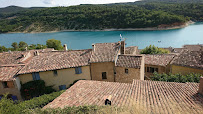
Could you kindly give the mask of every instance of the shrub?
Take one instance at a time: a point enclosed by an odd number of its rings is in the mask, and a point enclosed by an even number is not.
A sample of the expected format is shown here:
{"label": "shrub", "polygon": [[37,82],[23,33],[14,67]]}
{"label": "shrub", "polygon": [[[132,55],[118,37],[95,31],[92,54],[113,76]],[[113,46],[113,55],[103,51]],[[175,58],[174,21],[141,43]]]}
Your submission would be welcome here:
{"label": "shrub", "polygon": [[11,100],[6,98],[6,96],[3,97],[0,101],[0,114],[17,114],[26,113],[26,110],[34,109],[36,108],[40,108],[44,106],[55,99],[57,97],[63,93],[64,91],[63,89],[62,91],[56,92],[54,92],[50,94],[46,94],[39,97],[36,97],[30,100],[25,101],[21,102],[18,102],[16,103]]}
{"label": "shrub", "polygon": [[164,73],[162,74],[158,74],[156,71],[153,75],[152,77],[151,75],[151,80],[156,81],[161,81],[174,82],[178,82],[182,83],[189,82],[194,82],[199,83],[200,79],[201,75],[202,77],[203,75],[199,74],[191,73],[186,75],[178,74],[170,74],[168,75]]}
{"label": "shrub", "polygon": [[149,46],[148,46],[139,53],[144,54],[164,54],[169,53],[169,51],[161,48],[156,47],[153,45],[154,46],[151,45]]}
{"label": "shrub", "polygon": [[55,91],[51,86],[45,86],[45,82],[42,80],[33,80],[35,81],[31,81],[24,84],[22,84],[21,89],[21,94],[23,98],[28,99],[34,97],[41,96],[39,95],[47,94],[51,93]]}
{"label": "shrub", "polygon": [[46,44],[48,48],[54,48],[56,50],[62,50],[63,48],[62,44],[61,46],[61,41],[60,40],[50,39],[46,41]]}

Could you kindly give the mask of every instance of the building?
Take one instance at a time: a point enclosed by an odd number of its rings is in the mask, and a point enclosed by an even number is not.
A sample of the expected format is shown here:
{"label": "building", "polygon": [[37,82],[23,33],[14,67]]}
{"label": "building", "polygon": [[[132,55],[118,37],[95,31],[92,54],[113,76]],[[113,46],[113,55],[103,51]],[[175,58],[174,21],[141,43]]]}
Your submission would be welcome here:
{"label": "building", "polygon": [[163,73],[167,73],[167,75],[170,71],[170,64],[172,60],[173,60],[176,55],[174,54],[145,54],[145,79],[150,79],[150,76],[152,76],[154,72],[161,73],[159,74]]}
{"label": "building", "polygon": [[[126,83],[107,82],[101,81],[93,81],[81,80],[74,85],[50,103],[43,108],[60,108],[76,106],[81,106],[94,105],[101,106],[105,105],[105,101],[110,95],[111,97],[110,101],[112,106],[122,107],[123,106],[127,107],[131,107],[135,106],[145,108],[143,109],[155,113],[171,113],[171,114],[180,112],[185,113],[183,112],[192,113],[201,113],[203,106],[202,101],[203,103],[203,97],[198,92],[199,85],[203,85],[198,83],[187,83],[165,82],[152,81],[140,80],[134,80],[132,84]],[[200,81],[202,82],[203,77]]]}
{"label": "building", "polygon": [[[139,56],[135,55],[133,55],[125,54],[125,41],[120,41],[122,42],[114,43],[98,43],[93,45],[93,49],[91,58],[90,59],[90,64],[91,74],[92,80],[104,81],[117,82],[121,82],[132,83],[132,80],[135,79],[139,79],[144,80],[144,57],[140,55]],[[135,51],[131,51],[132,53]]]}
{"label": "building", "polygon": [[184,75],[187,74],[192,73],[196,73],[203,74],[203,51],[197,51],[183,50],[179,55],[174,58],[171,64],[171,73],[173,74],[180,73]]}
{"label": "building", "polygon": [[42,50],[36,50],[17,52],[8,52],[0,53],[0,96],[8,92],[14,100],[18,99],[22,99],[20,93],[21,85],[34,80],[44,80],[47,87],[52,85],[55,90],[60,90],[68,88],[76,81],[81,79],[90,80],[98,80],[116,82],[121,82],[132,83],[133,79],[144,79],[144,57],[140,55],[125,55],[125,41],[114,43],[98,43],[94,44],[92,49],[78,50],[67,50],[66,46],[65,44],[64,51],[58,51],[50,49]]}

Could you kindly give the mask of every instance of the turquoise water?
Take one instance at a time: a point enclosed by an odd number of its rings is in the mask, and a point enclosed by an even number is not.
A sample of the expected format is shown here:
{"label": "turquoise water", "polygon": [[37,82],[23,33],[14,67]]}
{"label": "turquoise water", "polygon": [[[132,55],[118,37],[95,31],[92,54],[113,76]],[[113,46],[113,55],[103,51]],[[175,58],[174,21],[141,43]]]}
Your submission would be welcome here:
{"label": "turquoise water", "polygon": [[[69,49],[84,49],[91,48],[91,44],[95,43],[112,42],[116,42],[120,40],[120,34],[122,34],[122,36],[126,38],[127,47],[128,46],[138,46],[140,50],[141,49],[151,44],[160,47],[170,47],[168,46],[176,47],[180,47],[185,44],[199,44],[197,43],[203,44],[203,23],[197,23],[181,29],[172,30],[152,31],[110,31],[88,32],[66,32],[44,33],[16,33],[4,34],[0,34],[0,45],[2,46],[11,47],[12,42],[18,42],[23,41],[28,43],[29,44],[46,44],[46,40],[54,38],[55,39],[60,40],[63,44],[67,44]],[[162,42],[158,43],[159,39]]]}

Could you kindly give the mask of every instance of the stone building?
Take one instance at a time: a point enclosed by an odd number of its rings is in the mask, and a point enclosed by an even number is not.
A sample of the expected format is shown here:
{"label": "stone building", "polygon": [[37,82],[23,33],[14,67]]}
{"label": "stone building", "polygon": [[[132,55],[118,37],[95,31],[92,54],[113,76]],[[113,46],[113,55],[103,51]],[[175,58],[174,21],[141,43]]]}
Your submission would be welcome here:
{"label": "stone building", "polygon": [[170,71],[170,64],[173,59],[176,55],[174,54],[146,54],[145,57],[145,79],[150,79],[150,76],[153,75],[154,72],[161,73],[159,74],[163,73],[167,73],[167,75]]}

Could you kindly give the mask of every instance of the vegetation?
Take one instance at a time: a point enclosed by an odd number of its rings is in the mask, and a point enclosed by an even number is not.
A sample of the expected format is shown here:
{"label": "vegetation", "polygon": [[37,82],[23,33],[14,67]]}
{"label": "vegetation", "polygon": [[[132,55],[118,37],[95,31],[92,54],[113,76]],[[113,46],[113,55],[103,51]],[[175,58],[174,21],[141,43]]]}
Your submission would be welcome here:
{"label": "vegetation", "polygon": [[177,74],[168,74],[170,75],[163,73],[164,74],[159,74],[155,72],[153,75],[152,77],[151,75],[151,80],[156,81],[161,81],[174,82],[178,82],[182,83],[189,82],[194,82],[199,83],[200,79],[201,75],[202,77],[203,75],[199,74],[192,73],[187,75]]}
{"label": "vegetation", "polygon": [[54,48],[56,50],[62,50],[63,48],[62,44],[61,46],[61,41],[60,40],[50,39],[46,41],[46,44],[48,48]]}
{"label": "vegetation", "polygon": [[31,110],[37,108],[41,108],[47,104],[52,101],[57,97],[63,93],[65,91],[61,91],[57,92],[54,92],[50,94],[46,94],[39,97],[36,97],[30,100],[25,101],[21,102],[15,102],[11,100],[6,98],[6,96],[3,97],[0,101],[0,114],[18,114],[27,113],[24,111],[29,110]]}
{"label": "vegetation", "polygon": [[142,50],[141,51],[140,53],[143,54],[168,54],[169,52],[169,50],[166,50],[162,48],[159,48],[153,45],[154,46],[151,45],[149,46],[148,46]]}
{"label": "vegetation", "polygon": [[44,49],[48,47],[49,48],[54,48],[56,50],[62,50],[63,48],[62,44],[61,46],[61,42],[60,40],[50,39],[46,41],[46,45],[38,44],[37,45],[33,44],[29,45],[25,42],[21,41],[20,43],[19,41],[19,45],[17,42],[13,42],[11,46],[13,47],[11,48],[7,48],[4,46],[0,46],[0,52],[15,51],[25,51],[27,48],[27,50],[40,49]]}
{"label": "vegetation", "polygon": [[42,80],[33,80],[35,81],[30,81],[24,84],[22,84],[21,89],[21,94],[23,98],[28,99],[35,97],[36,97],[40,96],[44,94],[48,94],[54,92],[55,90],[50,86],[45,86],[45,82]]}
{"label": "vegetation", "polygon": [[14,13],[0,14],[0,33],[11,32],[42,32],[46,31],[69,30],[78,30],[89,29],[93,30],[98,29],[105,29],[114,28],[116,29],[121,28],[125,29],[126,28],[137,28],[156,27],[160,27],[164,25],[174,26],[182,24],[190,20],[197,21],[203,21],[203,4],[199,3],[175,3],[159,2],[141,1],[139,2],[128,3],[101,5],[84,5],[65,7],[60,7],[46,8],[35,10],[29,10],[21,12]]}

